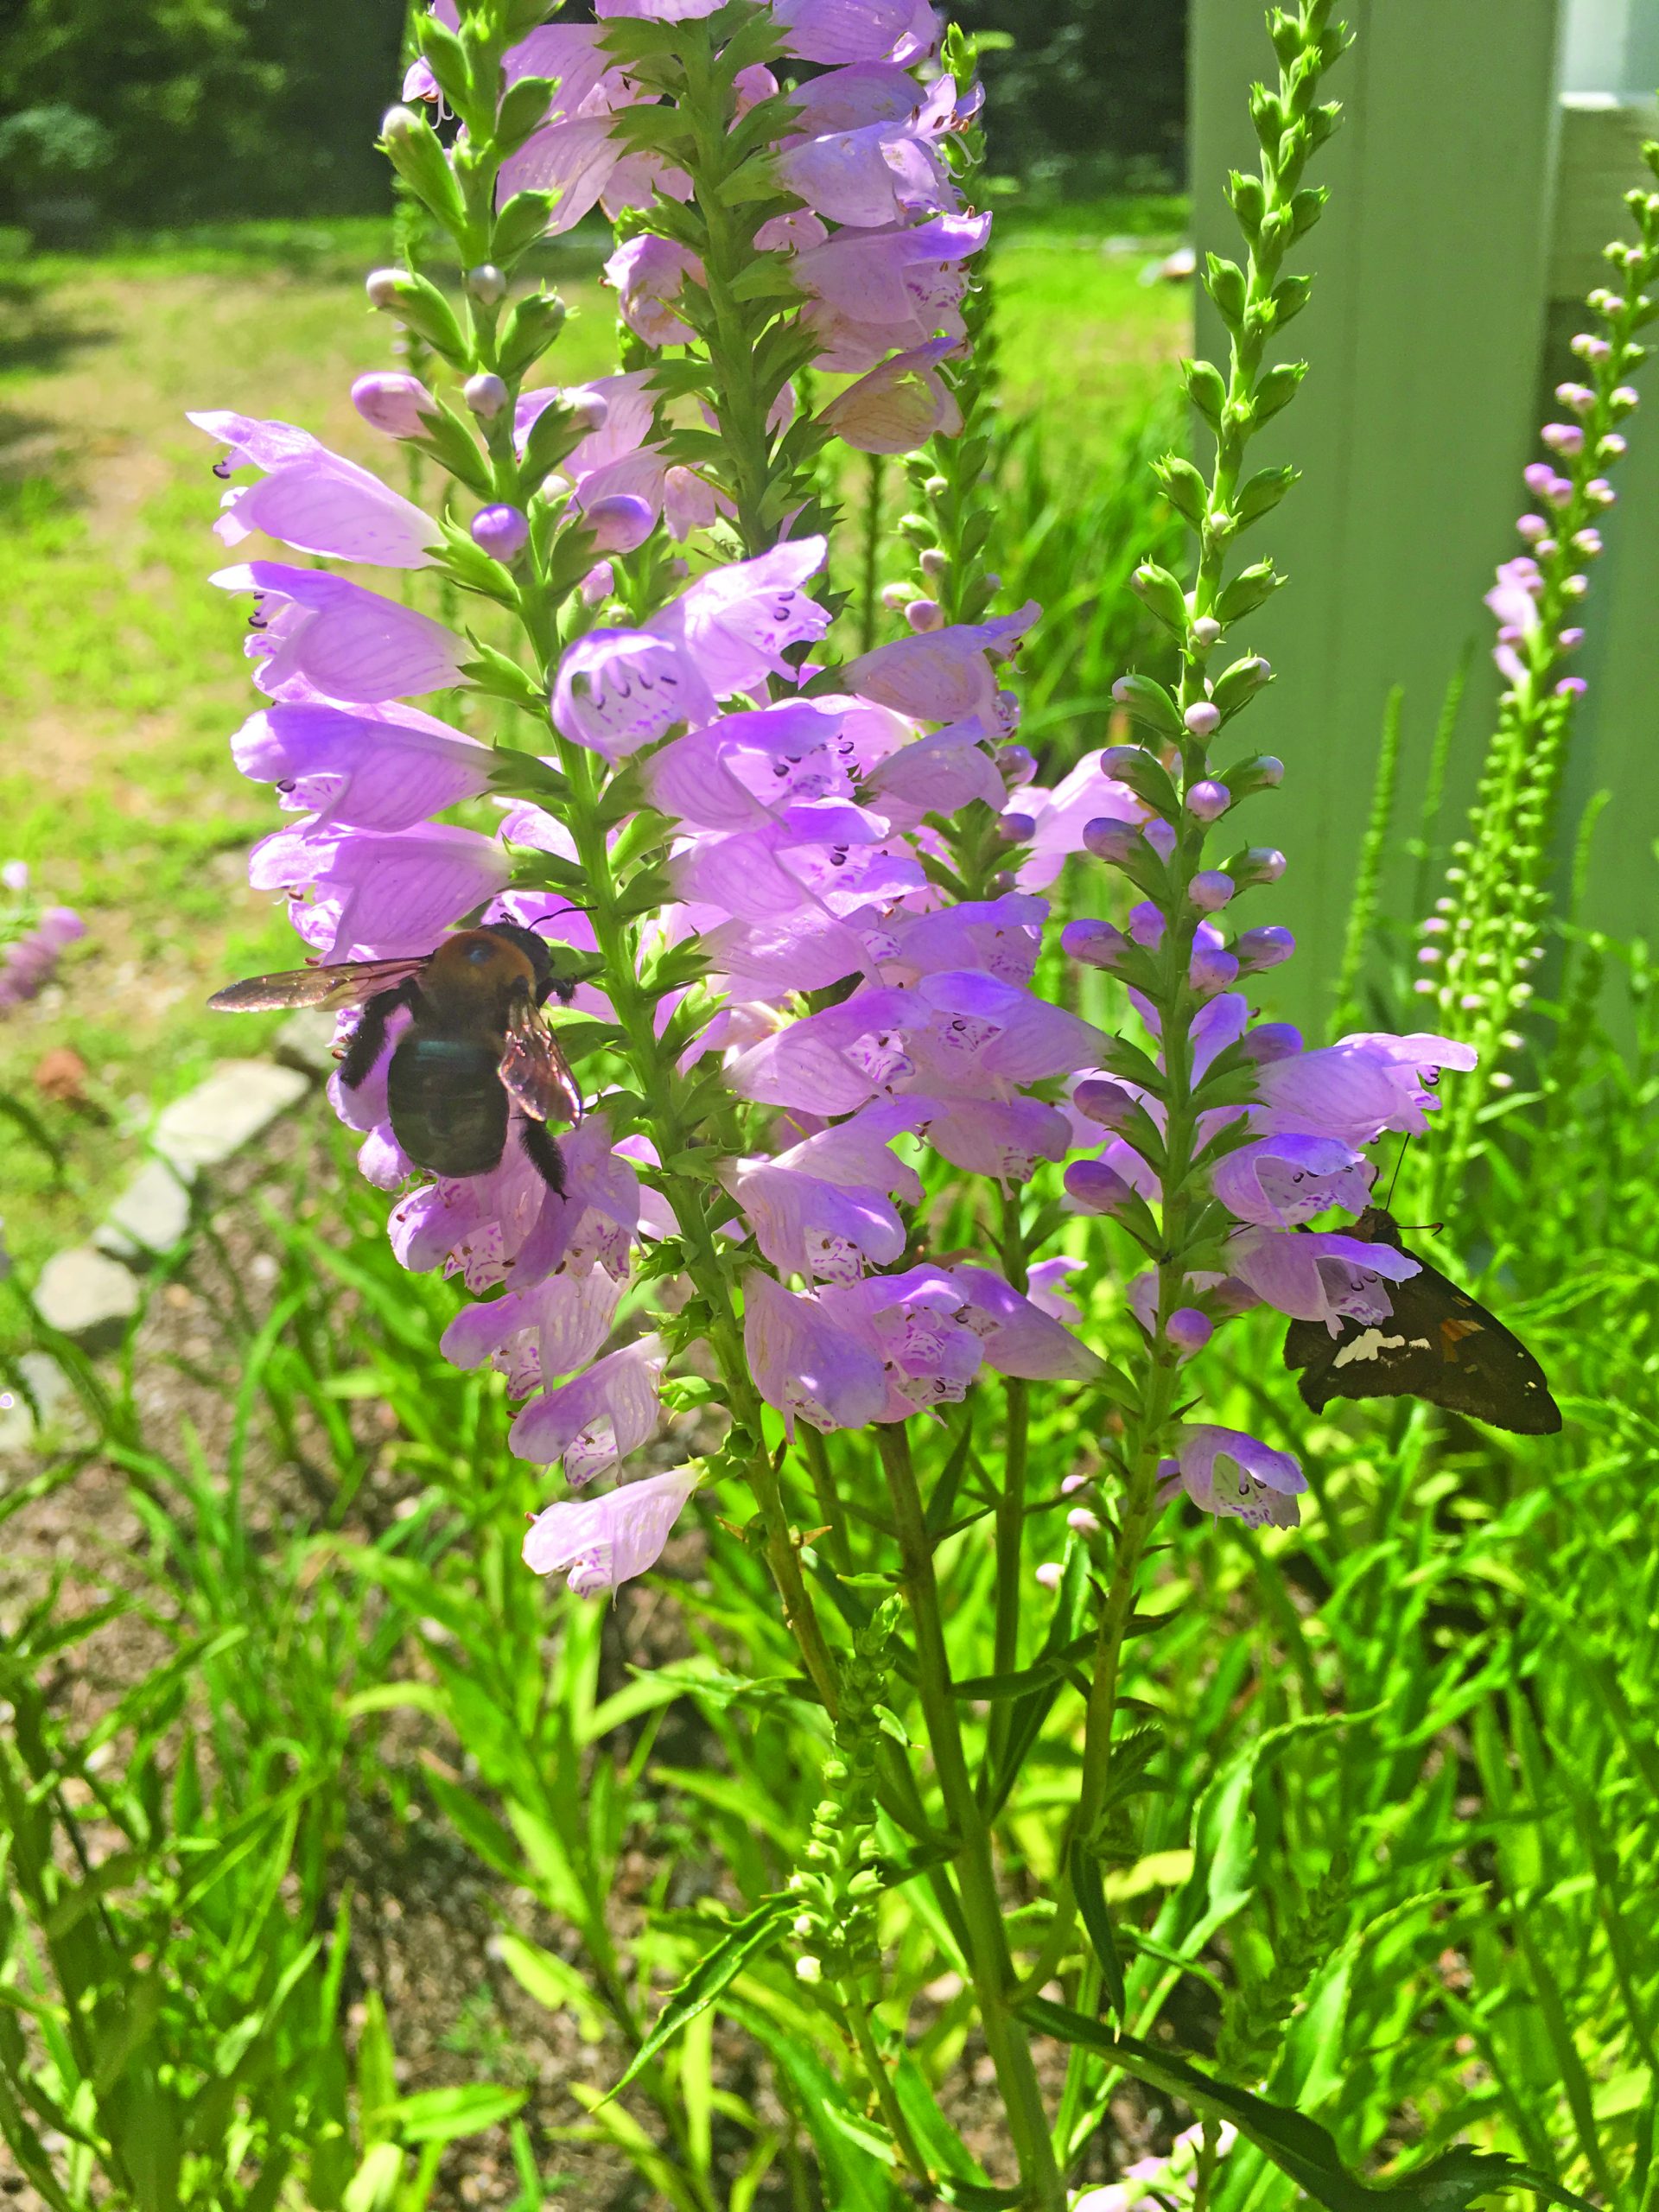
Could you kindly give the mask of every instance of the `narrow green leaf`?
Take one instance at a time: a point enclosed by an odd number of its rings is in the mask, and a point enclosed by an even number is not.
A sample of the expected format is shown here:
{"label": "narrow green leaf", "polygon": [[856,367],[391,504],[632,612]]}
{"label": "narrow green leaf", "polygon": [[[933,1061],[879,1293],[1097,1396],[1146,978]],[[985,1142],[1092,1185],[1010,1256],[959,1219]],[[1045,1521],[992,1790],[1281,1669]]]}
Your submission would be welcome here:
{"label": "narrow green leaf", "polygon": [[1081,1836],[1072,1840],[1070,1854],[1070,1872],[1073,1892],[1101,1968],[1105,1994],[1114,2014],[1121,2020],[1127,2017],[1127,1997],[1123,1974],[1098,1863]]}
{"label": "narrow green leaf", "polygon": [[1204,2117],[1228,2121],[1329,2212],[1461,2212],[1476,2199],[1496,2190],[1525,2187],[1573,2212],[1596,2212],[1586,2200],[1503,2156],[1459,2146],[1414,2171],[1378,2186],[1362,2183],[1347,2171],[1327,2130],[1309,2117],[1205,2075],[1181,2057],[1122,2035],[1067,2008],[1039,1998],[1019,2008],[1019,2017],[1033,2031],[1096,2052],[1136,2080],[1185,2101]]}
{"label": "narrow green leaf", "polygon": [[516,2116],[526,2101],[529,2091],[482,2084],[424,2091],[400,2099],[391,2108],[388,2116],[399,2141],[406,2145],[448,2143],[480,2132]]}
{"label": "narrow green leaf", "polygon": [[608,2094],[612,2099],[621,2092],[690,2022],[707,2008],[750,1963],[769,1947],[781,1931],[783,1918],[793,1902],[785,1897],[771,1899],[732,1927],[671,1996],[627,2069]]}

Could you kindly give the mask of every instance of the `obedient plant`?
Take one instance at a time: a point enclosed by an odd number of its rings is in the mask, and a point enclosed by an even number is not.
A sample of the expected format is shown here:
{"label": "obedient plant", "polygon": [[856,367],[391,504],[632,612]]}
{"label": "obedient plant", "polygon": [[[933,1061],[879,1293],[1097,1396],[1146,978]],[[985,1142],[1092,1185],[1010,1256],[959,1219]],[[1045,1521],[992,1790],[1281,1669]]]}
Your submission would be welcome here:
{"label": "obedient plant", "polygon": [[[1628,449],[1623,428],[1639,404],[1631,379],[1649,353],[1637,337],[1659,311],[1649,290],[1659,269],[1659,194],[1637,188],[1625,194],[1638,236],[1611,242],[1604,252],[1613,282],[1592,292],[1587,302],[1593,326],[1571,340],[1583,378],[1556,387],[1561,417],[1541,430],[1546,455],[1524,472],[1532,505],[1516,524],[1526,550],[1502,564],[1486,602],[1499,625],[1494,658],[1506,686],[1467,837],[1456,845],[1444,895],[1422,923],[1416,988],[1440,1024],[1478,1049],[1484,1077],[1458,1100],[1435,1161],[1434,1198],[1454,1187],[1473,1154],[1481,1109],[1515,1079],[1501,1061],[1523,1041],[1515,1029],[1533,994],[1532,973],[1542,958],[1561,781],[1584,678],[1569,671],[1583,641],[1592,566],[1603,552],[1602,526],[1618,498],[1609,477]],[[1648,168],[1659,179],[1659,141],[1643,147]]]}
{"label": "obedient plant", "polygon": [[[1039,761],[1021,745],[1010,664],[1039,610],[996,607],[987,407],[972,49],[915,0],[600,0],[596,24],[544,23],[545,0],[438,1],[384,142],[402,180],[454,246],[458,293],[409,265],[375,271],[367,290],[436,372],[365,371],[352,392],[364,422],[443,470],[454,487],[438,517],[285,423],[196,416],[225,446],[226,544],[262,531],[302,559],[242,558],[216,581],[254,597],[250,653],[265,702],[235,740],[238,761],[296,815],[254,853],[254,883],[288,893],[299,937],[323,963],[418,956],[463,918],[506,919],[543,934],[575,999],[555,1023],[588,1100],[556,1192],[516,1144],[487,1176],[423,1180],[397,1145],[381,1072],[336,1093],[406,1267],[456,1274],[471,1294],[444,1338],[448,1358],[505,1376],[518,1454],[564,1477],[525,1542],[528,1566],[593,1599],[650,1570],[694,1499],[765,1559],[800,1662],[801,1756],[834,1731],[818,1826],[795,1882],[725,1946],[728,1980],[767,1942],[796,1944],[799,1987],[838,2032],[868,2155],[957,2201],[1059,2206],[1116,2066],[1167,2086],[1148,2047],[1098,2024],[1125,2001],[1102,1875],[1124,1855],[1156,1739],[1124,1720],[1119,1684],[1155,1519],[1173,1497],[1254,1524],[1294,1522],[1304,1480],[1293,1451],[1201,1418],[1206,1346],[1230,1319],[1258,1301],[1307,1321],[1382,1318],[1411,1259],[1313,1222],[1367,1203],[1378,1137],[1426,1128],[1440,1072],[1474,1056],[1437,1036],[1355,1035],[1319,1051],[1252,1016],[1249,979],[1292,955],[1284,930],[1235,916],[1286,864],[1271,849],[1232,846],[1228,817],[1283,773],[1232,730],[1271,680],[1246,627],[1280,579],[1237,548],[1292,486],[1293,470],[1245,471],[1254,434],[1294,397],[1302,369],[1273,356],[1309,289],[1287,261],[1324,204],[1307,166],[1337,119],[1319,92],[1346,39],[1326,0],[1271,17],[1279,81],[1254,98],[1262,166],[1230,188],[1248,252],[1204,274],[1232,340],[1229,371],[1193,364],[1188,389],[1216,448],[1209,474],[1172,456],[1160,480],[1197,542],[1191,580],[1148,563],[1135,585],[1180,655],[1177,688],[1128,674],[1117,690],[1141,741]],[[927,1887],[995,2070],[1018,2183],[993,2190],[905,2063],[875,1899],[912,1881]],[[847,658],[827,569],[846,449],[915,455],[917,588],[901,632]],[[1077,1788],[1055,1834],[1056,1887],[1038,1958],[1015,1967],[995,1837],[1023,1760],[1062,1694],[1076,1699]],[[626,333],[618,373],[572,389],[545,376],[564,309],[521,265],[598,206],[617,227],[608,270]],[[995,1557],[995,1667],[982,1726],[953,1680],[935,1555],[986,1529]],[[1033,1462],[1033,1385],[1075,1401],[1096,1474]],[[412,701],[496,701],[515,717],[493,747]],[[1074,2045],[1057,2116],[1033,2056],[1038,2031]],[[423,571],[475,611],[457,627],[416,604]],[[1116,1300],[1135,1335],[1115,1363],[1087,1338]],[[1223,2107],[1201,2098],[1200,2192],[1221,2153]],[[718,1960],[668,2015],[689,2018],[721,1985]],[[413,572],[391,592],[317,562]],[[921,1461],[943,1432],[949,1459],[925,1498]],[[1119,1288],[1116,1255],[1138,1246],[1147,1265]]]}

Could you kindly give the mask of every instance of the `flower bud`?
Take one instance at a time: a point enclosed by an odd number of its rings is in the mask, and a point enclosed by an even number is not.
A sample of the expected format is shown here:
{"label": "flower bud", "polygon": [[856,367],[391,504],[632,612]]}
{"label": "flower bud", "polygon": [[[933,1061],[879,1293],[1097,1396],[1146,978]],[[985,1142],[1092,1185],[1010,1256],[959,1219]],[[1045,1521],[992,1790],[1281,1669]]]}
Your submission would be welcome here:
{"label": "flower bud", "polygon": [[1554,688],[1555,696],[1570,700],[1583,697],[1588,688],[1586,679],[1579,677],[1569,677],[1558,683]]}
{"label": "flower bud", "polygon": [[470,531],[475,543],[492,558],[505,564],[511,564],[524,549],[530,536],[529,521],[521,509],[509,504],[497,504],[484,508],[474,518]]}
{"label": "flower bud", "polygon": [[1114,1215],[1125,1211],[1137,1198],[1130,1185],[1114,1169],[1101,1160],[1086,1159],[1073,1161],[1065,1171],[1064,1185],[1068,1196],[1080,1210],[1096,1214]]}
{"label": "flower bud", "polygon": [[1249,888],[1257,885],[1275,883],[1284,877],[1287,864],[1285,855],[1275,849],[1251,848],[1243,855],[1242,863],[1236,866],[1234,872],[1241,888]]}
{"label": "flower bud", "polygon": [[618,493],[599,498],[586,510],[585,518],[593,532],[595,549],[604,553],[626,554],[633,551],[649,537],[656,522],[652,509],[645,500],[632,494]]}
{"label": "flower bud", "polygon": [[437,402],[422,382],[411,374],[395,372],[375,372],[359,376],[351,387],[352,402],[364,422],[385,435],[402,439],[417,437],[427,426],[428,418],[436,411]]}
{"label": "flower bud", "polygon": [[900,582],[887,584],[881,588],[879,595],[880,603],[887,611],[896,613],[901,611],[910,600],[912,590],[911,584]]}
{"label": "flower bud", "polygon": [[1236,887],[1232,877],[1222,870],[1205,870],[1195,875],[1189,887],[1189,895],[1193,904],[1205,912],[1218,912],[1226,906],[1235,895]]}
{"label": "flower bud", "polygon": [[1236,949],[1243,973],[1255,973],[1281,965],[1292,957],[1295,950],[1295,941],[1290,931],[1278,925],[1266,925],[1245,932],[1236,940]]}
{"label": "flower bud", "polygon": [[499,414],[508,403],[510,395],[507,385],[499,375],[486,372],[476,374],[468,379],[462,387],[462,396],[470,411],[480,420],[489,420]]}
{"label": "flower bud", "polygon": [[1557,642],[1558,647],[1564,652],[1576,651],[1584,642],[1586,632],[1582,627],[1569,626],[1562,629],[1558,634]]}
{"label": "flower bud", "polygon": [[1011,790],[1020,789],[1033,781],[1039,766],[1036,759],[1028,748],[1019,745],[1005,745],[995,754],[995,764],[1005,785]]}
{"label": "flower bud", "polygon": [[1201,650],[1206,652],[1212,650],[1219,642],[1223,633],[1222,626],[1211,616],[1200,617],[1192,623],[1191,633],[1192,642]]}
{"label": "flower bud", "polygon": [[607,560],[596,564],[583,579],[580,589],[580,595],[584,605],[589,608],[597,607],[614,594],[615,578],[613,564]]}
{"label": "flower bud", "polygon": [[405,271],[392,268],[382,268],[371,272],[365,280],[365,291],[372,307],[384,310],[392,308],[397,302],[403,289]]}
{"label": "flower bud", "polygon": [[1544,426],[1541,435],[1542,442],[1554,452],[1567,457],[1575,456],[1582,451],[1585,444],[1585,433],[1581,425],[1575,423],[1552,423]]}
{"label": "flower bud", "polygon": [[938,584],[946,578],[950,570],[950,557],[939,548],[929,548],[921,553],[918,565],[923,575],[930,583]]}
{"label": "flower bud", "polygon": [[1090,1487],[1091,1478],[1083,1474],[1075,1474],[1065,1477],[1061,1482],[1060,1488],[1062,1495],[1069,1497]]}
{"label": "flower bud", "polygon": [[1238,977],[1241,967],[1238,958],[1218,942],[1196,943],[1189,965],[1189,982],[1193,989],[1203,996],[1210,996],[1230,987]]}
{"label": "flower bud", "polygon": [[1012,844],[1027,844],[1035,835],[1037,825],[1034,817],[1014,811],[1006,811],[997,819],[996,834],[1003,842]]}
{"label": "flower bud", "polygon": [[1067,1526],[1084,1538],[1090,1538],[1099,1534],[1102,1524],[1097,1516],[1085,1508],[1077,1508],[1067,1514]]}
{"label": "flower bud", "polygon": [[467,271],[465,282],[468,292],[480,304],[488,307],[498,305],[506,293],[507,281],[502,270],[493,264],[484,263]]}
{"label": "flower bud", "polygon": [[1173,1312],[1166,1326],[1166,1334],[1169,1341],[1185,1357],[1191,1357],[1204,1350],[1214,1334],[1213,1325],[1206,1315],[1196,1308],[1184,1307]]}
{"label": "flower bud", "polygon": [[1058,1591],[1064,1578],[1064,1569],[1060,1562],[1045,1562],[1034,1569],[1034,1578],[1041,1587],[1051,1592]]}
{"label": "flower bud", "polygon": [[1250,1031],[1241,1042],[1241,1050],[1250,1061],[1261,1066],[1298,1056],[1305,1047],[1302,1033],[1293,1025],[1282,1023],[1265,1023]]}
{"label": "flower bud", "polygon": [[1186,794],[1185,802],[1188,810],[1200,822],[1210,823],[1220,819],[1231,806],[1231,796],[1226,785],[1212,780],[1205,780],[1191,787]]}
{"label": "flower bud", "polygon": [[1072,1103],[1078,1110],[1097,1124],[1115,1133],[1123,1134],[1129,1128],[1142,1109],[1127,1090],[1116,1083],[1103,1077],[1090,1077],[1078,1084],[1072,1095]]}
{"label": "flower bud", "polygon": [[1529,512],[1518,518],[1516,525],[1517,532],[1525,540],[1532,543],[1548,536],[1550,526],[1543,518]]}
{"label": "flower bud", "polygon": [[1121,867],[1134,855],[1136,848],[1143,842],[1141,833],[1136,826],[1109,817],[1090,821],[1084,830],[1084,844],[1091,855]]}
{"label": "flower bud", "polygon": [[912,632],[922,634],[936,632],[944,626],[944,609],[937,601],[930,598],[918,598],[909,601],[905,609],[906,620]]}
{"label": "flower bud", "polygon": [[1062,949],[1068,957],[1083,963],[1111,972],[1116,969],[1129,946],[1129,941],[1122,931],[1102,920],[1083,919],[1066,924],[1062,933]]}
{"label": "flower bud", "polygon": [[1160,818],[1155,818],[1147,823],[1142,833],[1146,842],[1166,864],[1172,859],[1178,842],[1176,830],[1171,823]]}
{"label": "flower bud", "polygon": [[1201,702],[1185,709],[1183,717],[1185,728],[1192,735],[1201,740],[1208,739],[1218,731],[1222,724],[1222,711],[1211,702]]}
{"label": "flower bud", "polygon": [[798,1979],[803,1983],[814,1986],[822,1982],[823,1976],[823,1964],[819,1959],[810,1955],[804,1955],[796,1961],[796,1973]]}
{"label": "flower bud", "polygon": [[798,1937],[804,1938],[812,1934],[816,1924],[810,1914],[801,1914],[791,1922],[792,1931]]}
{"label": "flower bud", "polygon": [[30,879],[28,864],[21,860],[12,860],[0,867],[0,884],[9,892],[20,896],[28,891]]}
{"label": "flower bud", "polygon": [[1261,785],[1266,788],[1276,788],[1282,784],[1285,772],[1284,762],[1275,756],[1261,756],[1255,764],[1255,776]]}
{"label": "flower bud", "polygon": [[1588,559],[1599,556],[1604,550],[1604,543],[1599,531],[1592,528],[1587,528],[1576,532],[1571,541],[1572,550],[1582,557]]}

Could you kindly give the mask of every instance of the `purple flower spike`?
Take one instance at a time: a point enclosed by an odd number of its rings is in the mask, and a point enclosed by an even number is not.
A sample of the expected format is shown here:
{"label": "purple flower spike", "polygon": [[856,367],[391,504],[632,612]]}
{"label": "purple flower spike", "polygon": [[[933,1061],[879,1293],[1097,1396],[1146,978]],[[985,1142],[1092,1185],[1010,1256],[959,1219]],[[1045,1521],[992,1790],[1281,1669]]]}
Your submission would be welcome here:
{"label": "purple flower spike", "polygon": [[1204,1350],[1214,1334],[1214,1325],[1206,1315],[1197,1308],[1183,1307],[1172,1313],[1166,1327],[1166,1335],[1184,1357],[1192,1357]]}
{"label": "purple flower spike", "polygon": [[530,537],[529,520],[521,509],[511,505],[499,504],[484,508],[472,520],[471,535],[480,549],[498,562],[509,566],[524,550]]}
{"label": "purple flower spike", "polygon": [[543,1576],[568,1567],[569,1589],[577,1596],[593,1596],[612,1592],[653,1567],[699,1480],[695,1470],[681,1469],[621,1487],[600,1499],[554,1504],[537,1517],[526,1535],[523,1554],[526,1565]]}
{"label": "purple flower spike", "polygon": [[655,522],[653,509],[646,500],[632,494],[617,493],[595,499],[585,510],[586,519],[594,534],[595,550],[603,554],[626,554],[638,549],[650,535]]}
{"label": "purple flower spike", "polygon": [[360,417],[372,427],[388,435],[403,440],[423,435],[438,404],[419,378],[404,372],[378,372],[360,375],[352,385],[351,398]]}
{"label": "purple flower spike", "polygon": [[1239,1518],[1249,1526],[1294,1526],[1300,1517],[1295,1498],[1307,1488],[1300,1465],[1291,1455],[1273,1449],[1248,1433],[1215,1426],[1192,1425],[1181,1431],[1177,1458],[1165,1463],[1159,1471],[1166,1478],[1159,1498],[1165,1503],[1182,1490],[1203,1510],[1221,1516]]}

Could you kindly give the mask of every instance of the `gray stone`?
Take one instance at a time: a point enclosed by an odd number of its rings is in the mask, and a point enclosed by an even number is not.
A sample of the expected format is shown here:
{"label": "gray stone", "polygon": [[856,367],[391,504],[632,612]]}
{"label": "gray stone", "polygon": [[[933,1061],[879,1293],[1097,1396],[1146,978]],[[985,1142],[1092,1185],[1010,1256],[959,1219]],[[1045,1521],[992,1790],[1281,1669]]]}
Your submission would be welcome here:
{"label": "gray stone", "polygon": [[[57,1363],[43,1352],[28,1352],[16,1362],[28,1388],[28,1395],[0,1376],[0,1452],[16,1452],[30,1449],[40,1434],[53,1425],[54,1418],[72,1395],[71,1387]],[[29,1402],[31,1395],[41,1418],[37,1425]]]}
{"label": "gray stone", "polygon": [[175,1249],[188,1232],[191,1218],[190,1187],[194,1173],[180,1171],[163,1159],[154,1159],[142,1169],[93,1235],[93,1243],[103,1251],[125,1262],[142,1262]]}
{"label": "gray stone", "polygon": [[205,1083],[162,1111],[151,1141],[155,1153],[182,1173],[220,1165],[251,1143],[308,1092],[309,1079],[297,1070],[263,1061],[222,1062]]}
{"label": "gray stone", "polygon": [[325,1080],[333,1074],[337,1065],[334,1050],[336,1016],[321,1009],[305,1008],[296,1012],[277,1030],[272,1047],[276,1059],[311,1077],[315,1080]]}
{"label": "gray stone", "polygon": [[136,1313],[141,1300],[137,1282],[126,1268],[91,1246],[81,1246],[54,1255],[42,1269],[35,1292],[35,1303],[44,1320],[61,1333],[94,1349],[119,1341],[127,1321]]}

